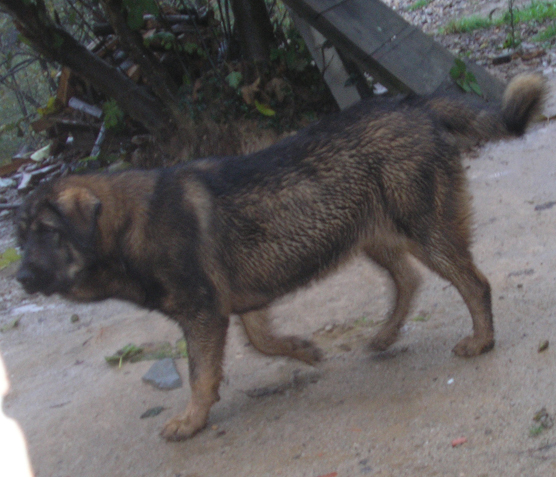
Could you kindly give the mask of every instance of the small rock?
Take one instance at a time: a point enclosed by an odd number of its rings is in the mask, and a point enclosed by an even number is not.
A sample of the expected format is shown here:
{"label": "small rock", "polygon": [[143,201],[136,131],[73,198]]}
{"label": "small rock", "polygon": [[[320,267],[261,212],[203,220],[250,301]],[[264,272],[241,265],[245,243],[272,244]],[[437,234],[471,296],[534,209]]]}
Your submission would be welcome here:
{"label": "small rock", "polygon": [[547,411],[545,407],[544,407],[535,413],[535,414],[533,418],[534,421],[539,423],[539,425],[546,429],[549,429],[553,427],[554,423],[554,419]]}
{"label": "small rock", "polygon": [[527,276],[533,275],[535,272],[535,270],[531,268],[532,269],[527,269],[510,272],[508,275],[508,277]]}
{"label": "small rock", "polygon": [[142,419],[148,418],[150,417],[154,417],[158,415],[166,409],[165,407],[161,406],[158,406],[151,408],[144,412],[140,417]]}
{"label": "small rock", "polygon": [[159,389],[163,389],[167,390],[179,388],[183,385],[181,378],[178,373],[175,366],[173,358],[165,358],[154,363],[147,373],[143,376],[142,380],[148,383]]}
{"label": "small rock", "polygon": [[537,205],[534,208],[535,211],[541,211],[551,209],[555,204],[556,206],[556,201],[550,201],[545,203]]}
{"label": "small rock", "polygon": [[511,62],[512,60],[512,54],[504,54],[506,55],[501,55],[496,57],[492,59],[492,64],[494,65],[498,65]]}
{"label": "small rock", "polygon": [[13,179],[5,178],[0,178],[0,190],[4,190],[12,187],[15,186],[15,182]]}
{"label": "small rock", "polygon": [[538,348],[538,352],[540,353],[548,349],[549,345],[549,340],[544,340],[540,342]]}
{"label": "small rock", "polygon": [[70,319],[71,323],[75,323],[79,321],[80,319],[79,315],[77,314],[73,314]]}

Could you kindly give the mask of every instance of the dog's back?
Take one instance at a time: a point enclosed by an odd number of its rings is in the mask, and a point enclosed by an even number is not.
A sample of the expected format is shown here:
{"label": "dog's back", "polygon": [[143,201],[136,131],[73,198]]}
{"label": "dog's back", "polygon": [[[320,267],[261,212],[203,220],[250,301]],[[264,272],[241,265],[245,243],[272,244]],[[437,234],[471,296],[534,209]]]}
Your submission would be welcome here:
{"label": "dog's back", "polygon": [[535,75],[516,79],[508,89],[502,109],[488,108],[463,99],[446,97],[373,100],[364,101],[337,115],[329,117],[272,147],[245,157],[221,159],[190,165],[214,199],[215,217],[221,221],[210,234],[222,234],[223,254],[236,293],[251,288],[269,296],[279,296],[325,273],[361,248],[368,241],[406,240],[423,244],[431,239],[431,226],[456,229],[460,247],[465,248],[470,241],[469,220],[470,213],[465,179],[460,159],[461,137],[471,140],[494,139],[521,134],[541,104],[544,88],[544,81]]}

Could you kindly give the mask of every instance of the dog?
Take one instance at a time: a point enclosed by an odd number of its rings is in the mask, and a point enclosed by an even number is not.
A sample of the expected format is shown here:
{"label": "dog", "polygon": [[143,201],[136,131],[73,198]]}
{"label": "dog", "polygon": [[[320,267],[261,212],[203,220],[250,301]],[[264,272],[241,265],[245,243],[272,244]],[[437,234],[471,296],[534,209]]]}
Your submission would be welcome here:
{"label": "dog", "polygon": [[206,158],[168,169],[66,176],[41,185],[27,198],[18,215],[17,233],[23,256],[17,279],[28,293],[58,294],[67,299],[85,302],[115,297],[163,312],[181,326],[188,346],[191,395],[185,411],[167,422],[160,434],[168,440],[188,439],[206,426],[210,408],[219,398],[223,355],[230,314],[239,314],[249,340],[261,353],[291,357],[312,365],[321,360],[321,352],[312,342],[295,336],[275,336],[268,321],[268,309],[274,300],[328,274],[359,252],[388,271],[396,291],[392,313],[370,344],[374,350],[384,350],[394,343],[407,315],[420,280],[408,256],[414,256],[457,288],[472,316],[473,332],[454,346],[455,355],[471,357],[491,350],[495,345],[490,284],[474,263],[470,251],[470,201],[460,154],[469,141],[492,140],[521,135],[542,106],[546,86],[541,76],[529,75],[515,78],[507,87],[501,107],[472,104],[468,99],[444,97],[366,100],[323,120],[264,150],[241,157]]}

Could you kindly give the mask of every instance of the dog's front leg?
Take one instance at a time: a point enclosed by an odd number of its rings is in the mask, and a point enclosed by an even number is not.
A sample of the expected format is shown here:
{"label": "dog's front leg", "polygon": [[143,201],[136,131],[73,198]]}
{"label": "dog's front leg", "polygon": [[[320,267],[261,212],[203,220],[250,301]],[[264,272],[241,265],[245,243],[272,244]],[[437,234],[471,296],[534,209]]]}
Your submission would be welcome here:
{"label": "dog's front leg", "polygon": [[181,317],[177,320],[182,328],[186,339],[189,365],[189,375],[191,390],[191,397],[184,412],[167,421],[160,435],[170,441],[184,440],[191,437],[206,426],[210,409],[219,399],[218,389],[222,378],[222,364],[229,318],[219,317],[209,313],[199,313],[194,319]]}

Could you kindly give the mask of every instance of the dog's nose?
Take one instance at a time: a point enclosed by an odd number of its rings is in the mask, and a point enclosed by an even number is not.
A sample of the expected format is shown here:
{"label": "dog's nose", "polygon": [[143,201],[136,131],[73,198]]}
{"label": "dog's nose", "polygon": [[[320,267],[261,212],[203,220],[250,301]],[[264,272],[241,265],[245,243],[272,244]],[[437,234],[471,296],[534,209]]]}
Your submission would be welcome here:
{"label": "dog's nose", "polygon": [[16,276],[16,279],[24,286],[28,285],[33,282],[33,281],[35,277],[34,273],[28,268],[20,268]]}

